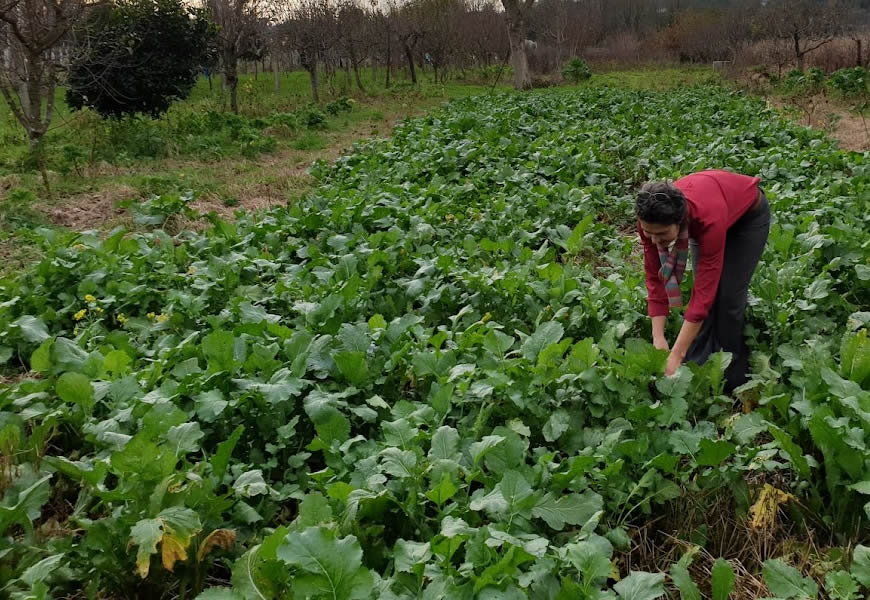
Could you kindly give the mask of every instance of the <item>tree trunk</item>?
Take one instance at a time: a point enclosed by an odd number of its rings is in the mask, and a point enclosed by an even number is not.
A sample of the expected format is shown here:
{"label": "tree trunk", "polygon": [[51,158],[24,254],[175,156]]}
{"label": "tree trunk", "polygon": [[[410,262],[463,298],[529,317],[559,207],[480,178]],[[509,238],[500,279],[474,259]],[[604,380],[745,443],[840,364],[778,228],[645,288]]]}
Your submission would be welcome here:
{"label": "tree trunk", "polygon": [[315,62],[314,64],[306,65],[305,67],[309,74],[311,83],[314,102],[318,104],[320,103],[320,97],[319,88],[320,84],[318,76],[317,66]]}
{"label": "tree trunk", "polygon": [[274,81],[274,85],[275,95],[279,94],[280,90],[280,81],[279,62],[274,56],[272,59],[272,66]]}
{"label": "tree trunk", "polygon": [[531,82],[525,44],[527,37],[527,27],[526,16],[518,0],[503,0],[508,29],[510,49],[510,60],[514,73],[514,87],[519,90],[531,88]]}
{"label": "tree trunk", "polygon": [[350,94],[350,89],[352,85],[351,80],[350,63],[349,59],[344,59],[345,79],[346,84],[345,87],[346,88],[345,92]]}
{"label": "tree trunk", "polygon": [[854,38],[856,46],[856,64],[855,62],[856,67],[860,67],[864,65],[863,61],[862,40],[861,38]]}
{"label": "tree trunk", "polygon": [[230,107],[232,112],[238,114],[238,108],[237,90],[238,86],[238,58],[232,50],[225,50],[223,53],[223,58],[224,83],[225,89],[229,89],[230,97]]}
{"label": "tree trunk", "polygon": [[406,58],[408,62],[410,75],[412,84],[417,85],[417,78],[414,60],[413,55],[413,50],[411,46],[407,41],[403,41],[404,51],[405,49]]}
{"label": "tree trunk", "polygon": [[800,38],[798,33],[794,33],[792,37],[793,37],[793,45],[796,59],[797,69],[803,71],[804,67],[804,53],[801,52],[800,45]]}
{"label": "tree trunk", "polygon": [[49,199],[53,199],[53,195],[45,160],[45,155],[43,149],[43,132],[33,129],[28,128],[27,132],[31,155],[35,161],[39,169],[46,192]]}
{"label": "tree trunk", "polygon": [[389,90],[391,83],[392,53],[391,42],[390,37],[388,36],[386,52],[386,74],[385,87]]}
{"label": "tree trunk", "polygon": [[355,60],[353,65],[356,83],[358,88],[359,88],[360,92],[365,93],[365,89],[361,80],[360,70],[359,65]]}
{"label": "tree trunk", "polygon": [[510,61],[514,74],[514,87],[519,90],[527,89],[531,88],[531,82],[525,45],[525,25],[524,23],[519,27],[513,27],[509,28],[510,34]]}

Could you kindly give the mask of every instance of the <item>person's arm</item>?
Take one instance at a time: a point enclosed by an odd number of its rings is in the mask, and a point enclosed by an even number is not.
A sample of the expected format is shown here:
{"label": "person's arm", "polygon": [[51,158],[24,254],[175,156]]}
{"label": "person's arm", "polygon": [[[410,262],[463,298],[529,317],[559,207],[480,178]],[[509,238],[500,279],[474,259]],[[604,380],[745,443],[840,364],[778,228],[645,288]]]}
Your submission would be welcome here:
{"label": "person's arm", "polygon": [[654,347],[661,350],[670,350],[669,345],[665,335],[665,331],[667,316],[651,316],[652,328],[652,338]]}
{"label": "person's arm", "polygon": [[654,347],[668,350],[668,343],[665,337],[665,328],[669,307],[667,295],[664,284],[659,274],[660,260],[656,246],[643,234],[642,230],[638,226],[638,233],[643,244],[644,256],[645,279],[647,291],[648,314],[652,322],[652,335]]}
{"label": "person's arm", "polygon": [[684,360],[692,343],[695,339],[708,315],[717,295],[723,265],[727,230],[727,210],[723,202],[722,212],[709,221],[701,230],[698,236],[699,255],[691,298],[685,314],[685,319],[677,339],[673,345],[666,367],[666,375],[672,375]]}
{"label": "person's arm", "polygon": [[682,363],[692,343],[697,336],[704,322],[693,322],[685,320],[682,326],[679,334],[671,350],[666,367],[666,375],[672,375]]}

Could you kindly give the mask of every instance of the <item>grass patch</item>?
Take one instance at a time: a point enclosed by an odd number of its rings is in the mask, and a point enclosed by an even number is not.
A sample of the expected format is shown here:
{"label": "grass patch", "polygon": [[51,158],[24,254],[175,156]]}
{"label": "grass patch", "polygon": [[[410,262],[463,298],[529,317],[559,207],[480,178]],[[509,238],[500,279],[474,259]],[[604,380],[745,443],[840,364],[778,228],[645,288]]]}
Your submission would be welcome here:
{"label": "grass patch", "polygon": [[327,142],[323,136],[312,132],[306,132],[302,134],[291,143],[291,147],[296,150],[305,151],[320,150],[324,148]]}
{"label": "grass patch", "polygon": [[721,82],[720,74],[709,67],[703,66],[696,67],[675,67],[621,70],[602,73],[593,73],[592,78],[584,85],[591,86],[608,86],[626,89],[665,90],[688,86]]}

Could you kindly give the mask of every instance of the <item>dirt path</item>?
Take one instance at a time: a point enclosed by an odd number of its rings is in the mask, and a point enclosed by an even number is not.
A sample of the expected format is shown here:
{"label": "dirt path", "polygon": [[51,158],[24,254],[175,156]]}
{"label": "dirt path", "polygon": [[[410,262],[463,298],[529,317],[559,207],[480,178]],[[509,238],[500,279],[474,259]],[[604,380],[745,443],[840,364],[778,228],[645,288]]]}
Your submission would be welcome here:
{"label": "dirt path", "polygon": [[840,148],[844,150],[861,152],[870,149],[870,117],[861,118],[859,114],[849,110],[841,104],[824,97],[816,97],[810,102],[806,102],[799,106],[784,100],[775,98],[767,98],[768,105],[778,108],[788,119],[803,125],[824,131],[830,137],[838,141]]}

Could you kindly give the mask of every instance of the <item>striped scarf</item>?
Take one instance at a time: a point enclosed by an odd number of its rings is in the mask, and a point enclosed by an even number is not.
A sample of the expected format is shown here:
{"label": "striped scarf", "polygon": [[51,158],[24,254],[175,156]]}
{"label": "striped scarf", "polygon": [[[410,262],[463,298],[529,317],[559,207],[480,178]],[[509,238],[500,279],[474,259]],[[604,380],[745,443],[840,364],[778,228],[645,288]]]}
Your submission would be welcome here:
{"label": "striped scarf", "polygon": [[658,245],[659,254],[661,267],[659,273],[664,282],[670,308],[680,308],[683,304],[680,283],[686,269],[689,245],[689,236],[687,223],[683,221],[677,238],[671,248]]}

